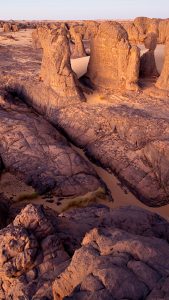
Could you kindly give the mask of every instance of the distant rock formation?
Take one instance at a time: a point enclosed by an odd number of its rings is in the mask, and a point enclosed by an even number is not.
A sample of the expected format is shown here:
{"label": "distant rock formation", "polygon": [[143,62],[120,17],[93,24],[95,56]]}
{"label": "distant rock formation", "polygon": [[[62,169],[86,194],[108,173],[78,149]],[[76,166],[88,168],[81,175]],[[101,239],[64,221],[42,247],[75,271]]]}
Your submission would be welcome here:
{"label": "distant rock formation", "polygon": [[151,32],[150,34],[149,32],[144,40],[145,49],[146,48],[149,50],[141,56],[140,63],[140,76],[143,77],[150,77],[148,78],[154,77],[158,77],[159,75],[156,65],[154,52],[156,48],[157,44],[157,37],[156,33]]}
{"label": "distant rock formation", "polygon": [[164,90],[169,91],[169,36],[166,42],[165,49],[165,56],[163,68],[160,76],[158,80],[157,79],[156,87],[158,87],[160,89]]}
{"label": "distant rock formation", "polygon": [[9,23],[4,23],[3,27],[3,31],[6,32],[6,33],[11,31],[11,24]]}
{"label": "distant rock formation", "polygon": [[11,30],[14,32],[18,32],[19,30],[19,28],[17,24],[13,24],[11,27]]}
{"label": "distant rock formation", "polygon": [[135,45],[133,49],[129,42],[127,33],[123,27],[119,23],[115,22],[103,22],[100,26],[98,31],[92,40],[91,45],[91,54],[87,74],[94,86],[100,88],[113,90],[114,89],[126,89],[137,91],[138,87],[137,83],[139,75],[139,60],[140,54],[139,50]]}
{"label": "distant rock formation", "polygon": [[153,33],[157,35],[157,40],[159,44],[164,44],[168,35],[169,29],[169,19],[148,18],[146,17],[138,17],[133,21],[127,21],[123,22],[123,20],[121,23],[128,33],[129,41],[136,44],[143,43],[147,35],[152,32]]}

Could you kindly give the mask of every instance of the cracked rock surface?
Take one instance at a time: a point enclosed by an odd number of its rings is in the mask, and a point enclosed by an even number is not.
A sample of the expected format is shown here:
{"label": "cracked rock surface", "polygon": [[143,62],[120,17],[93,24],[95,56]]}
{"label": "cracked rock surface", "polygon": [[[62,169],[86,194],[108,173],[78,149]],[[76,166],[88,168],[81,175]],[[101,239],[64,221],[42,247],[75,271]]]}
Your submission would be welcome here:
{"label": "cracked rock surface", "polygon": [[[105,212],[104,208],[94,208],[86,208],[86,211],[79,210],[63,216],[63,222],[68,220],[70,224],[81,219],[84,227],[85,221],[83,218],[86,214],[89,218],[93,213],[93,218],[98,226],[87,233],[83,239],[81,247],[75,252],[69,265],[64,272],[57,277],[53,285],[54,300],[65,299],[100,299],[104,300],[115,299],[168,299],[169,291],[167,287],[169,267],[169,248],[168,241],[169,223],[157,215],[135,207],[125,207]],[[93,227],[88,224],[88,229]]]}
{"label": "cracked rock surface", "polygon": [[10,225],[0,231],[0,280],[1,284],[0,291],[0,299],[11,299],[15,300],[26,299],[52,299],[52,295],[51,284],[55,277],[63,271],[68,262],[69,258],[56,234],[51,222],[46,215],[42,207],[35,206],[31,205],[26,206]]}
{"label": "cracked rock surface", "polygon": [[73,150],[67,142],[65,138],[60,135],[57,130],[30,109],[19,100],[6,96],[2,94],[0,101],[0,133],[1,137],[0,148],[0,154],[5,168],[22,180],[33,187],[38,193],[42,194],[52,190],[57,196],[74,197],[88,193],[96,190],[99,188],[100,184],[92,167]]}

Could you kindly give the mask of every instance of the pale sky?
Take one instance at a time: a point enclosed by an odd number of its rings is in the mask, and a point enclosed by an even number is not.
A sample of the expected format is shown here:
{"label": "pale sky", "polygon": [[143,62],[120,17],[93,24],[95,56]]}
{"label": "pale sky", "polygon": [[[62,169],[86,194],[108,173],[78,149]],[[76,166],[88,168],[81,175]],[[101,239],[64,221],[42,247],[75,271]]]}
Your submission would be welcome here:
{"label": "pale sky", "polygon": [[125,19],[134,18],[138,16],[156,17],[165,18],[169,18],[169,0],[0,0],[0,19],[43,19],[56,20],[79,19],[79,20],[86,19]]}

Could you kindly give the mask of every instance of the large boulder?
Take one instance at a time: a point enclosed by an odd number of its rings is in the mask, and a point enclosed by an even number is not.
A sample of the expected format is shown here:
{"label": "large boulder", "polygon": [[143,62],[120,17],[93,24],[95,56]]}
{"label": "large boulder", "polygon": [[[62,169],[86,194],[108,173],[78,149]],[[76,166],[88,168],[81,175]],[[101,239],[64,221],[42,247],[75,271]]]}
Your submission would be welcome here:
{"label": "large boulder", "polygon": [[137,84],[139,73],[139,50],[136,46],[132,47],[129,42],[127,33],[123,27],[119,23],[115,22],[103,22],[100,26],[98,32],[92,40],[91,45],[91,54],[87,72],[87,75],[96,88],[107,89],[111,90],[116,89],[121,89],[138,90]]}

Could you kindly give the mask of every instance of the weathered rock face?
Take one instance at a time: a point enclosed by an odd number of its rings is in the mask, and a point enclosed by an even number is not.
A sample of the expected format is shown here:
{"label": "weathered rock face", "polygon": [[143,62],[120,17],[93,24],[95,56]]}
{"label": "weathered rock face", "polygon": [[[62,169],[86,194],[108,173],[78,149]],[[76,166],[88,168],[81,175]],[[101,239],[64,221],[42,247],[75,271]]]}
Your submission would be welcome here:
{"label": "weathered rock face", "polygon": [[148,34],[152,32],[156,34],[158,37],[158,31],[159,19],[153,19],[145,17],[139,17],[134,20],[134,24],[137,29],[139,33],[139,40],[140,42],[144,41],[144,40],[147,35]]}
{"label": "weathered rock face", "polygon": [[169,223],[164,219],[158,215],[145,210],[138,207],[130,206],[126,206],[115,209],[111,209],[106,206],[100,205],[94,205],[84,208],[79,208],[68,211],[63,213],[59,215],[59,220],[57,223],[57,229],[58,235],[62,241],[64,245],[65,249],[67,249],[72,256],[75,250],[79,249],[81,247],[81,243],[85,234],[94,228],[97,228],[101,226],[106,227],[117,228],[133,234],[148,237],[152,237],[161,238],[169,242]]}
{"label": "weathered rock face", "polygon": [[43,56],[40,74],[40,77],[44,84],[51,87],[55,92],[61,96],[68,97],[73,97],[79,99],[85,99],[79,87],[78,80],[76,76],[73,72],[71,68],[70,61],[70,56],[69,41],[67,37],[67,32],[65,28],[61,28],[60,30],[51,31],[43,28],[38,31],[40,40],[43,50]]}
{"label": "weathered rock face", "polygon": [[167,39],[169,35],[169,19],[165,20],[162,20],[160,21],[158,31],[159,29],[159,43],[165,44]]}
{"label": "weathered rock face", "polygon": [[168,35],[169,27],[169,21],[167,18],[166,20],[158,19],[153,18],[153,19],[145,17],[139,17],[134,20],[135,21],[121,22],[121,23],[128,33],[129,39],[132,43],[142,43],[147,35],[152,32],[156,34],[158,38],[158,43],[163,44],[166,42],[166,39]]}
{"label": "weathered rock face", "polygon": [[3,31],[6,32],[10,32],[11,30],[11,24],[9,23],[4,23],[3,27]]}
{"label": "weathered rock face", "polygon": [[139,51],[137,47],[132,48],[129,43],[127,33],[121,25],[115,22],[105,22],[100,25],[99,29],[96,35],[92,40],[91,45],[91,54],[87,74],[94,86],[99,88],[112,90],[115,89],[122,89],[137,90],[138,88],[137,84],[139,73]]}
{"label": "weathered rock face", "polygon": [[13,222],[4,229],[0,230],[0,278],[1,282],[0,299],[11,299],[15,300],[24,299],[52,299],[51,285],[53,280],[66,267],[69,256],[64,250],[50,221],[46,216],[42,207],[36,207],[32,205],[28,205],[25,209],[23,209]]}
{"label": "weathered rock face", "polygon": [[[169,292],[167,286],[168,279],[169,257],[169,250],[168,237],[169,223],[157,215],[150,213],[138,208],[132,207],[125,207],[114,210],[110,210],[110,214],[106,214],[103,208],[93,210],[93,217],[97,217],[100,222],[96,221],[98,226],[87,233],[82,242],[82,247],[75,252],[69,265],[65,271],[57,277],[53,285],[53,292],[55,300],[67,299],[78,300],[98,299],[102,300],[117,299],[167,299]],[[84,227],[84,216],[88,209],[91,218],[91,209],[86,207],[86,212],[81,210],[74,215],[71,212],[69,222],[77,222],[81,219]]]}
{"label": "weathered rock face", "polygon": [[[167,299],[169,292],[167,288],[168,284],[169,252],[169,223],[158,215],[134,206],[122,207],[114,210],[107,207],[97,205],[69,211],[58,216],[49,211],[45,211],[43,207],[29,204],[17,215],[12,223],[0,231],[0,280],[1,284],[0,299],[10,299],[14,300],[27,299],[37,300],[42,299],[54,300],[69,299],[78,300],[98,299],[102,300],[117,299]],[[72,260],[68,254],[72,248]]]}
{"label": "weathered rock face", "polygon": [[83,35],[79,33],[76,32],[74,28],[75,27],[71,27],[69,31],[70,33],[71,38],[74,42],[73,57],[73,58],[77,58],[86,56],[86,54],[82,39],[83,37]]}
{"label": "weathered rock face", "polygon": [[84,37],[86,38],[84,39],[90,39],[94,37],[97,33],[99,28],[99,24],[100,26],[99,22],[95,21],[86,21],[85,24],[86,29]]}
{"label": "weathered rock face", "polygon": [[166,42],[165,51],[165,56],[163,68],[160,76],[156,84],[156,88],[157,86],[160,90],[161,89],[169,91],[169,37]]}
{"label": "weathered rock face", "polygon": [[147,52],[143,54],[140,60],[140,76],[143,77],[158,77],[159,75],[156,65],[154,52],[156,48],[157,44],[157,34],[152,32],[148,34],[147,35],[144,41],[145,48],[149,49],[148,50]]}
{"label": "weathered rock face", "polygon": [[64,196],[75,197],[98,189],[99,185],[100,185],[95,172],[87,162],[83,159],[73,150],[62,136],[47,122],[28,108],[18,99],[17,100],[13,98],[8,99],[1,95],[0,104],[0,133],[1,137],[0,148],[0,155],[4,165],[9,171],[28,184],[34,187],[37,192],[41,194],[52,191],[59,196]]}

